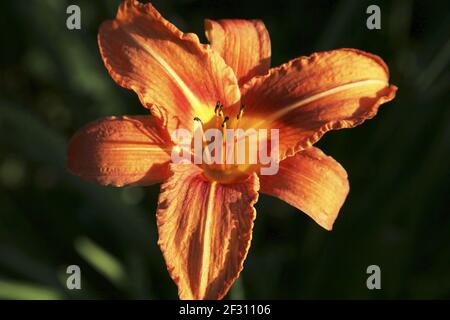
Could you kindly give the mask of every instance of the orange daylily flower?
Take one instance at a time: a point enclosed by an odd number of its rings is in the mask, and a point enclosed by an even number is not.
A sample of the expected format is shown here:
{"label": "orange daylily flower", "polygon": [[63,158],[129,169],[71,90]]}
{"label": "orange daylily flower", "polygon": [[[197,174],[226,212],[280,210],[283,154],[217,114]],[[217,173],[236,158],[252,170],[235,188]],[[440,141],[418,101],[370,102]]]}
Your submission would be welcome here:
{"label": "orange daylily flower", "polygon": [[[151,4],[142,4],[135,0],[126,0],[120,6],[115,19],[101,24],[98,37],[101,56],[112,78],[121,86],[135,91],[144,107],[151,111],[151,115],[112,117],[96,121],[79,130],[70,141],[68,148],[68,167],[74,174],[106,186],[147,185],[163,182],[157,210],[159,242],[170,275],[177,285],[180,299],[220,299],[226,294],[242,269],[250,244],[258,192],[278,197],[304,212],[327,230],[331,229],[349,190],[346,172],[339,163],[312,145],[329,130],[353,127],[375,116],[380,105],[393,99],[397,88],[389,83],[388,68],[379,56],[353,49],[340,49],[298,58],[270,70],[271,48],[269,34],[260,20],[205,20],[205,27],[209,45],[201,44],[196,35],[182,32],[162,17]],[[259,175],[254,166],[215,166],[171,163],[171,154],[174,144],[170,136],[175,128],[192,128],[194,118],[198,117],[207,128],[223,123],[224,115],[229,115],[228,127],[279,129],[279,172],[275,175]],[[214,110],[217,100],[224,106],[220,111]],[[245,105],[244,116],[240,110],[241,104]]]}

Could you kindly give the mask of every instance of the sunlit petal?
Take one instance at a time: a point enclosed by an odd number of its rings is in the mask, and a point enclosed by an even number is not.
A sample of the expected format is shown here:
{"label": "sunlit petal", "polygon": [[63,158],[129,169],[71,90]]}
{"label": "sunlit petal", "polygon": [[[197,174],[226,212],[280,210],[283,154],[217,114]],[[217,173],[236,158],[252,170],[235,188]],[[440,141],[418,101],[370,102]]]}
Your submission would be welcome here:
{"label": "sunlit petal", "polygon": [[257,200],[258,196],[259,183],[256,174],[243,181],[226,184],[222,184],[205,179],[200,169],[193,165],[180,165],[170,165],[174,175],[162,185],[158,208],[157,217],[159,236],[159,244],[163,253],[170,275],[177,284],[180,298],[185,299],[219,299],[224,296],[242,269],[250,244],[252,233],[253,221],[256,213],[253,207]]}

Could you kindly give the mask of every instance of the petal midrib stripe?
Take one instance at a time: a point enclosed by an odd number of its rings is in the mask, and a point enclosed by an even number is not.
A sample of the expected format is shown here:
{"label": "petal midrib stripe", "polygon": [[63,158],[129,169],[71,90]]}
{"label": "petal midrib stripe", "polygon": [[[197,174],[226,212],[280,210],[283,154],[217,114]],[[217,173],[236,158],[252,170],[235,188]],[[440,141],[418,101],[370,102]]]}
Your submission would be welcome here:
{"label": "petal midrib stripe", "polygon": [[111,151],[136,151],[155,152],[163,152],[170,153],[172,149],[173,148],[150,147],[152,146],[144,147],[146,146],[123,146],[119,147],[115,146],[104,146],[104,149],[107,149]]}
{"label": "petal midrib stripe", "polygon": [[127,30],[128,33],[138,46],[139,46],[149,54],[172,78],[181,90],[191,105],[194,109],[200,107],[200,102],[187,85],[165,60],[159,55],[147,44],[142,40],[139,39],[139,36],[129,30]]}
{"label": "petal midrib stripe", "polygon": [[389,85],[386,81],[382,80],[374,79],[369,79],[367,80],[362,80],[345,84],[331,88],[321,92],[302,99],[301,100],[283,107],[278,111],[272,114],[268,117],[258,122],[255,126],[257,128],[263,124],[273,122],[279,119],[295,109],[328,96],[350,89],[358,87],[367,86],[375,84]]}
{"label": "petal midrib stripe", "polygon": [[213,181],[215,182],[211,182],[206,204],[205,221],[203,227],[203,237],[202,242],[203,248],[201,265],[200,272],[201,272],[200,276],[199,295],[205,296],[207,287],[209,275],[210,256],[211,250],[211,227],[214,217],[214,206],[217,187],[217,182]]}

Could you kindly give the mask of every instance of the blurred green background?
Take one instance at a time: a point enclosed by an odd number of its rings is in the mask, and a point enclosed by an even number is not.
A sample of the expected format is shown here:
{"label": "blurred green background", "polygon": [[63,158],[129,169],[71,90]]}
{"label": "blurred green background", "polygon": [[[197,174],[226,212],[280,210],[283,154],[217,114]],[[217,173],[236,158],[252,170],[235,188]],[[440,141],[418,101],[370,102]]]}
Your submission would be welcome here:
{"label": "blurred green background", "polygon": [[[253,242],[241,276],[230,292],[228,298],[308,298],[409,299],[450,298],[450,203],[449,199],[450,125],[450,1],[351,1],[347,0],[236,1],[160,0],[153,3],[163,15],[183,30],[198,33],[204,41],[203,18],[259,18],[264,20],[272,38],[272,65],[276,66],[298,56],[322,50],[343,47],[358,48],[380,55],[391,69],[391,81],[399,87],[397,98],[382,107],[377,117],[354,129],[328,133],[317,145],[341,163],[348,170],[351,187],[350,193],[332,232],[323,230],[305,215],[279,200],[262,195],[258,203]],[[65,168],[65,152],[68,138],[81,126],[104,115],[146,114],[134,93],[121,88],[113,82],[103,65],[97,48],[96,35],[99,24],[104,20],[113,18],[120,1],[17,0],[0,2],[1,67],[0,72],[0,298],[88,298],[177,298],[175,286],[168,274],[156,241],[157,237],[155,215],[159,186],[121,189],[96,186],[71,175]],[[69,31],[66,27],[66,9],[69,4],[79,4],[82,14],[82,30]],[[82,290],[67,290],[65,286],[67,265],[80,265],[82,273]],[[379,4],[382,15],[382,29],[371,31],[366,28],[366,7],[371,4]],[[366,289],[366,267],[372,264],[380,265],[382,290]]]}

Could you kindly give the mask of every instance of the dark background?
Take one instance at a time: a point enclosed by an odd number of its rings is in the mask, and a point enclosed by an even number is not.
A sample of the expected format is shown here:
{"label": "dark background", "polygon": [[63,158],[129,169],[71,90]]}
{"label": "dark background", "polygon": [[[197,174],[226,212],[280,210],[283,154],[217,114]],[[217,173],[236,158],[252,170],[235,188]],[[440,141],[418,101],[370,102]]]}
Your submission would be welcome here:
{"label": "dark background", "polygon": [[[298,56],[340,47],[353,47],[380,55],[391,69],[391,82],[399,87],[396,100],[382,106],[377,117],[357,128],[328,133],[317,145],[341,163],[348,170],[351,190],[332,232],[325,231],[304,214],[277,199],[262,195],[258,203],[253,242],[241,276],[230,291],[229,298],[309,298],[350,298],[387,299],[450,298],[450,214],[449,210],[450,104],[450,1],[298,1],[198,1],[192,0],[164,1],[153,1],[163,15],[184,31],[196,32],[203,39],[203,18],[260,18],[265,22],[272,39],[272,65],[276,66]],[[81,126],[102,116],[126,114],[146,114],[135,94],[116,85],[104,67],[97,48],[96,35],[100,22],[113,18],[120,1],[17,0],[0,2],[1,67],[0,72],[0,298],[176,298],[176,288],[169,276],[157,244],[155,215],[159,186],[121,189],[96,186],[71,175],[65,168],[65,154],[68,138]],[[67,265],[78,264],[82,271],[82,290],[68,291],[65,287]],[[66,9],[69,4],[79,4],[82,14],[82,30],[69,31],[66,27]],[[375,3],[381,7],[382,29],[371,31],[366,28],[366,6]],[[366,267],[372,264],[380,265],[382,289],[369,291],[366,287]]]}

